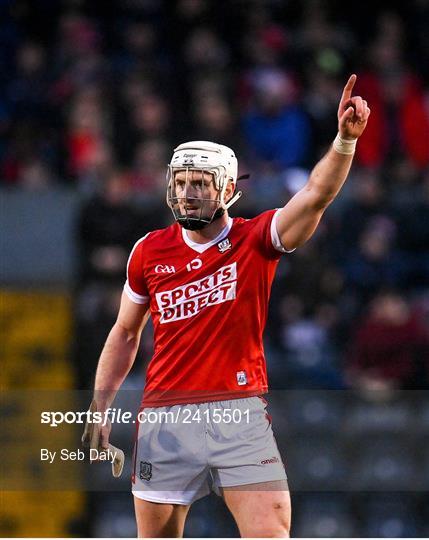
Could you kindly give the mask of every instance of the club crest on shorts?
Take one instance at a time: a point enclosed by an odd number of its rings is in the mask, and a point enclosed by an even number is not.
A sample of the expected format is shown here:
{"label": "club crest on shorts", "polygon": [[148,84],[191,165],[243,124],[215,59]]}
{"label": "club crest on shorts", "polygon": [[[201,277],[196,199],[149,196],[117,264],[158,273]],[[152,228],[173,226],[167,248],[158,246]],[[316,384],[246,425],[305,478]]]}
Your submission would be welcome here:
{"label": "club crest on shorts", "polygon": [[232,245],[228,237],[218,243],[217,245],[220,253],[223,253],[228,250],[232,248]]}
{"label": "club crest on shorts", "polygon": [[237,377],[237,384],[240,385],[245,385],[248,383],[247,376],[245,371],[238,371],[236,375]]}
{"label": "club crest on shorts", "polygon": [[142,461],[140,463],[140,467],[139,478],[142,480],[150,481],[150,480],[152,476],[152,465],[150,462]]}

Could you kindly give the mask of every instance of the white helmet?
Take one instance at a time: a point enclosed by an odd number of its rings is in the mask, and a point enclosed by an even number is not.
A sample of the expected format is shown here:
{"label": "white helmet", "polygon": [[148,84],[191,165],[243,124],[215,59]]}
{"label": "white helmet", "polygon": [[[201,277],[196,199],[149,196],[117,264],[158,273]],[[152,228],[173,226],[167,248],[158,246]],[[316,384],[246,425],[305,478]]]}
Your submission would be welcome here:
{"label": "white helmet", "polygon": [[[226,203],[224,197],[228,181],[232,182],[235,191],[237,180],[238,164],[234,152],[227,146],[207,141],[191,141],[180,145],[174,149],[174,153],[168,167],[167,178],[168,183],[167,192],[167,204],[171,209],[176,220],[183,226],[190,229],[200,229],[220,216],[241,197],[242,192],[235,192],[233,197]],[[185,193],[185,197],[177,197],[175,189],[174,172],[183,171],[196,170],[201,171],[201,180],[203,180],[204,172],[208,172],[214,174],[214,182],[217,193],[216,199],[202,199],[203,203],[200,207],[200,215],[196,217],[181,213],[179,206],[179,199],[189,199]],[[204,202],[211,203],[215,201],[216,205],[211,204],[211,215],[203,215],[205,208]],[[186,176],[186,188],[188,185],[188,176]]]}

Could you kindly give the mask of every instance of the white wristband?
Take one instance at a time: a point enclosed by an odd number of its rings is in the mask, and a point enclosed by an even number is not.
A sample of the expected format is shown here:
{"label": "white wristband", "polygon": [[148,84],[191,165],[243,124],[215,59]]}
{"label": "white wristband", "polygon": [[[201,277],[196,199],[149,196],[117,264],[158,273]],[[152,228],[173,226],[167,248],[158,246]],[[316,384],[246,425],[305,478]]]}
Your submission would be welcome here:
{"label": "white wristband", "polygon": [[341,138],[339,132],[333,142],[333,147],[335,151],[341,154],[350,155],[354,154],[357,142],[357,138],[349,140],[343,139]]}

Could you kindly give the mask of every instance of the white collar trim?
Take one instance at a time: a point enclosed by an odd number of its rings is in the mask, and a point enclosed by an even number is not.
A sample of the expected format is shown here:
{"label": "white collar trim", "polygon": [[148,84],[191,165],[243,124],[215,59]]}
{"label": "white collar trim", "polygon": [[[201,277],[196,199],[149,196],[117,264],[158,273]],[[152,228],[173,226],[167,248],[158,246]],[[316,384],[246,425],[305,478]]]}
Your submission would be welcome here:
{"label": "white collar trim", "polygon": [[198,243],[191,240],[188,235],[186,229],[182,228],[182,236],[184,241],[190,248],[199,253],[202,253],[208,249],[212,246],[216,244],[229,234],[233,223],[233,218],[228,216],[228,222],[226,226],[222,230],[214,239],[206,243]]}

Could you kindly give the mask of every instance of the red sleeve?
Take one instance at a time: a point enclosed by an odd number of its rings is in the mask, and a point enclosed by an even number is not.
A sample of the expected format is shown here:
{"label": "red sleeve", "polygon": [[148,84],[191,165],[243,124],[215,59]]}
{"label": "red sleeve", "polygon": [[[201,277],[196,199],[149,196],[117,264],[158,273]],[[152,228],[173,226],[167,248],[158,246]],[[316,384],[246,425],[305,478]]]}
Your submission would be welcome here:
{"label": "red sleeve", "polygon": [[127,263],[127,280],[124,286],[124,291],[133,302],[140,304],[144,304],[149,302],[149,293],[145,282],[143,268],[143,242],[147,235],[142,238],[134,245]]}
{"label": "red sleeve", "polygon": [[255,232],[257,236],[263,252],[266,257],[270,259],[277,259],[284,253],[289,253],[295,250],[286,250],[282,245],[277,231],[275,222],[277,213],[280,209],[276,209],[267,211],[254,218],[255,226]]}

